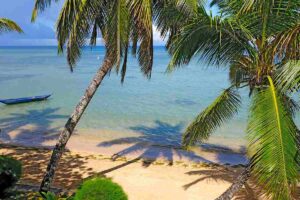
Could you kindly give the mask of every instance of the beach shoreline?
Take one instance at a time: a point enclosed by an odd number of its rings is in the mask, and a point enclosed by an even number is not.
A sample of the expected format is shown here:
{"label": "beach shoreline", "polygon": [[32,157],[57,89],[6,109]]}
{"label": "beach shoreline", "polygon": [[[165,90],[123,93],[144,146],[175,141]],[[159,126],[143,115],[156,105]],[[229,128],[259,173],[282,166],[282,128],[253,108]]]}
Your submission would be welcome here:
{"label": "beach shoreline", "polygon": [[[129,133],[123,134],[120,132],[106,130],[102,131],[97,129],[98,136],[97,138],[95,132],[88,131],[84,132],[77,130],[70,139],[66,147],[69,151],[76,152],[102,155],[113,158],[123,157],[132,159],[138,157],[155,160],[161,160],[172,163],[173,162],[187,162],[226,165],[234,166],[235,165],[246,165],[248,161],[246,157],[244,148],[229,148],[229,147],[212,144],[204,144],[200,146],[192,148],[189,152],[181,148],[180,144],[169,143],[162,143],[151,140],[153,139],[144,140],[145,137],[137,133]],[[10,130],[4,129],[0,132],[0,142],[7,144],[13,144],[28,147],[47,147],[51,149],[55,146],[60,132],[56,131],[37,129],[31,125],[26,125],[17,129]]]}
{"label": "beach shoreline", "polygon": [[[233,167],[228,165],[222,165],[202,162],[184,161],[175,160],[171,163],[165,160],[158,159],[154,160],[140,157],[122,157],[114,158],[110,156],[86,152],[82,152],[74,151],[69,149],[64,154],[58,166],[53,186],[57,188],[63,188],[72,192],[85,178],[93,176],[104,176],[110,178],[115,182],[121,185],[128,195],[130,200],[141,200],[162,199],[166,200],[181,199],[197,200],[195,199],[209,200],[214,199],[224,192],[234,181],[244,168],[243,166],[237,165]],[[23,176],[20,183],[38,186],[42,178],[51,155],[51,149],[48,147],[26,147],[18,145],[4,144],[0,144],[0,155],[7,155],[21,161],[23,165]],[[237,194],[238,198],[250,199],[254,199],[252,188],[244,188]]]}

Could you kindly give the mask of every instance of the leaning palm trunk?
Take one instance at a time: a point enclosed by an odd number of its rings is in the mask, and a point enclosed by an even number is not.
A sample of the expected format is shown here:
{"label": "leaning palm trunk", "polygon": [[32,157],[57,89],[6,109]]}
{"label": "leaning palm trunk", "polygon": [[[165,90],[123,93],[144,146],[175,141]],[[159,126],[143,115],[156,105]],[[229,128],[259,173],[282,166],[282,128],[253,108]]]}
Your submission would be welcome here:
{"label": "leaning palm trunk", "polygon": [[96,91],[99,86],[108,72],[109,72],[112,67],[112,61],[107,57],[105,57],[103,64],[97,72],[95,76],[80,101],[77,105],[73,113],[65,125],[64,130],[60,133],[59,140],[56,145],[53,151],[50,161],[48,165],[47,170],[40,187],[40,192],[48,192],[54,177],[55,170],[62,155],[65,149],[65,147],[75,128],[85,110],[90,102]]}
{"label": "leaning palm trunk", "polygon": [[246,182],[249,179],[250,175],[250,171],[251,169],[250,164],[239,176],[235,182],[220,196],[214,200],[231,200],[236,193],[237,192],[241,189],[241,188]]}

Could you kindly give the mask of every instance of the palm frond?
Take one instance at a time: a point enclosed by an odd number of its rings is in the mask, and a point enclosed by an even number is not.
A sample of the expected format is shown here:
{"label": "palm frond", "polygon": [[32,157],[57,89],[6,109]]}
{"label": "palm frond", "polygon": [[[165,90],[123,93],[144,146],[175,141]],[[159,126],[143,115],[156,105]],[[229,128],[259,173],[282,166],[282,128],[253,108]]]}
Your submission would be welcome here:
{"label": "palm frond", "polygon": [[92,46],[96,46],[97,42],[98,32],[98,25],[96,21],[96,19],[93,25],[92,31],[90,39],[90,45]]}
{"label": "palm frond", "polygon": [[121,83],[123,84],[124,82],[127,69],[128,52],[129,46],[129,39],[128,42],[125,47],[124,57],[121,73]]}
{"label": "palm frond", "polygon": [[222,0],[212,0],[209,5],[211,7],[216,6],[214,5],[218,5],[224,1]]}
{"label": "palm frond", "polygon": [[57,2],[60,0],[35,0],[34,8],[33,8],[31,21],[34,22],[36,19],[39,11],[42,12],[48,7],[50,6],[52,2]]}
{"label": "palm frond", "polygon": [[233,117],[238,111],[240,107],[241,103],[241,97],[233,87],[231,87],[223,91],[223,92],[213,103],[197,116],[195,120],[189,125],[185,132],[183,136],[183,145],[186,147],[193,145],[198,142],[202,142],[208,139],[211,134],[219,127],[224,123]]}
{"label": "palm frond", "polygon": [[226,65],[236,58],[246,54],[250,56],[254,50],[252,46],[248,42],[252,39],[251,35],[245,27],[233,18],[223,18],[218,16],[214,17],[208,14],[203,6],[199,6],[198,11],[198,15],[190,22],[182,28],[170,46],[169,51],[172,55],[171,61],[168,67],[168,71],[172,71],[175,67],[179,67],[190,62],[191,58],[197,57],[202,60],[207,62],[210,65]]}
{"label": "palm frond", "polygon": [[153,16],[154,20],[156,23],[157,28],[160,32],[160,33],[163,39],[167,38],[167,46],[169,46],[181,27],[190,20],[192,19],[192,17],[196,15],[197,6],[199,2],[196,0],[156,0],[155,2],[154,0],[153,11]]}
{"label": "palm frond", "polygon": [[280,12],[290,11],[290,9],[300,5],[299,1],[295,0],[248,0],[246,1],[234,0],[231,2],[241,2],[242,4],[240,12],[247,12],[249,11],[258,9],[261,12],[265,14],[266,14],[266,12],[270,13],[276,9],[277,13]]}
{"label": "palm frond", "polygon": [[104,36],[106,43],[106,47],[108,56],[110,57],[116,67],[116,71],[118,72],[120,67],[121,61],[122,58],[127,45],[129,41],[130,29],[129,9],[128,9],[126,0],[116,0],[112,6],[110,10],[108,15],[109,17],[106,32]]}
{"label": "palm frond", "polygon": [[299,60],[300,58],[300,20],[299,22],[294,24],[294,26],[281,32],[276,35],[274,40],[272,42],[272,49],[274,55],[275,53],[278,58],[282,58],[286,60],[288,59],[295,60],[295,59]]}
{"label": "palm frond", "polygon": [[153,65],[153,27],[152,18],[153,14],[152,9],[152,0],[131,0],[133,1],[129,1],[129,5],[131,16],[133,20],[133,26],[135,26],[134,31],[136,31],[135,35],[138,35],[138,40],[140,41],[140,45],[138,49],[138,58],[142,73],[150,79]]}
{"label": "palm frond", "polygon": [[57,30],[58,48],[59,52],[62,52],[66,43],[67,43],[67,59],[72,71],[74,65],[81,55],[81,49],[86,43],[88,37],[95,26],[104,23],[100,21],[104,19],[98,16],[105,11],[102,10],[103,6],[103,1],[93,1],[71,0],[66,0],[64,4],[58,19],[57,24]]}
{"label": "palm frond", "polygon": [[258,182],[263,186],[269,196],[275,199],[292,199],[292,192],[297,183],[299,176],[298,174],[299,166],[294,159],[298,151],[296,141],[297,129],[290,114],[286,109],[282,99],[280,95],[273,84],[273,80],[268,76],[269,87],[256,92],[253,98],[248,127],[247,132],[250,143],[248,149],[249,158],[251,158],[252,172],[257,178]]}
{"label": "palm frond", "polygon": [[5,18],[0,18],[0,34],[4,32],[6,32],[15,31],[19,33],[23,33],[22,29],[13,21],[9,19]]}
{"label": "palm frond", "polygon": [[255,38],[261,40],[262,47],[272,39],[274,35],[287,30],[294,26],[299,20],[300,15],[299,11],[300,2],[296,0],[251,0],[247,1],[235,0],[220,0],[222,1],[217,1],[220,8],[220,12],[225,16],[235,17],[250,31]]}
{"label": "palm frond", "polygon": [[283,65],[282,67],[276,76],[276,82],[275,80],[276,85],[282,93],[284,93],[294,91],[298,91],[300,87],[300,61],[296,60],[292,60]]}
{"label": "palm frond", "polygon": [[250,78],[252,75],[252,73],[255,73],[255,66],[252,59],[250,57],[246,56],[242,56],[230,63],[229,70],[229,79],[231,82],[231,84],[237,86],[235,87],[239,87],[242,83],[245,83],[249,82]]}
{"label": "palm frond", "polygon": [[284,105],[286,109],[292,117],[295,117],[298,111],[300,111],[300,106],[298,102],[293,99],[293,98],[286,94],[283,94],[282,96],[282,100]]}

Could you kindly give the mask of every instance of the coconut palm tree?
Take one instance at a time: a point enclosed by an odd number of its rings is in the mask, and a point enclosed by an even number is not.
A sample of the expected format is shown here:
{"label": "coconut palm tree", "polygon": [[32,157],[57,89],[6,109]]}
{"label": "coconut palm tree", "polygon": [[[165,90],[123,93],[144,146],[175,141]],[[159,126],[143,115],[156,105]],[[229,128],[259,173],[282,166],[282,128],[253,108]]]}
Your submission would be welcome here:
{"label": "coconut palm tree", "polygon": [[0,18],[0,34],[6,32],[17,31],[15,32],[21,33],[23,32],[21,28],[13,21],[9,19],[5,18]]}
{"label": "coconut palm tree", "polygon": [[[121,71],[121,82],[123,82],[125,77],[127,65],[127,58],[129,50],[129,46],[132,46],[131,50],[133,55],[137,55],[142,73],[148,78],[150,78],[153,64],[153,26],[155,22],[161,31],[162,36],[168,36],[170,42],[177,29],[175,25],[186,20],[188,15],[192,12],[196,5],[196,0],[169,0],[165,1],[159,0],[117,0],[113,1],[107,0],[65,0],[57,22],[57,30],[58,48],[59,52],[63,52],[65,46],[67,51],[67,58],[71,71],[81,55],[81,49],[86,43],[88,37],[91,45],[96,45],[97,38],[100,34],[104,40],[106,49],[106,53],[102,64],[83,96],[77,105],[73,113],[68,120],[53,151],[50,161],[48,165],[46,174],[41,184],[40,191],[45,193],[49,190],[58,162],[62,155],[66,145],[82,115],[90,102],[97,89],[103,80],[107,73],[114,69],[118,72]],[[44,10],[57,0],[36,0],[32,16],[32,22],[36,19],[38,13]],[[170,20],[169,15],[180,13],[174,19]]]}
{"label": "coconut palm tree", "polygon": [[215,16],[206,12],[205,8],[200,4],[197,9],[197,14],[189,20],[180,30],[168,49],[173,57],[167,70],[171,71],[190,62],[191,58],[198,57],[212,65],[228,67],[231,84],[229,88],[225,89],[215,101],[197,116],[193,122],[188,126],[183,136],[183,145],[187,148],[207,140],[214,131],[237,114],[242,102],[239,92],[241,88],[248,87],[251,100],[251,106],[249,110],[249,115],[247,133],[248,145],[247,152],[250,162],[246,170],[229,189],[219,199],[231,199],[236,191],[242,186],[251,174],[264,189],[266,196],[275,199],[292,199],[296,186],[299,181],[299,152],[298,131],[294,121],[293,116],[298,107],[291,96],[290,91],[299,85],[299,81],[293,84],[288,83],[291,77],[299,77],[300,73],[294,74],[299,69],[300,53],[299,49],[300,45],[300,0],[259,0],[255,1],[233,0],[216,0],[211,3],[219,6],[219,14]]}

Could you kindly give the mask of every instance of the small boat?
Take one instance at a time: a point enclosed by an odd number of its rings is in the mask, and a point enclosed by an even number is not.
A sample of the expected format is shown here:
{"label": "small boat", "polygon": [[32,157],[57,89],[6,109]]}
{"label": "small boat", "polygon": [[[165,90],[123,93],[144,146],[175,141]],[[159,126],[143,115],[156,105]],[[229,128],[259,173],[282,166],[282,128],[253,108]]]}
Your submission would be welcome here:
{"label": "small boat", "polygon": [[0,102],[7,105],[11,105],[15,104],[26,103],[38,101],[42,101],[48,99],[51,95],[50,93],[49,95],[45,95],[39,96],[28,97],[12,99],[0,99]]}

